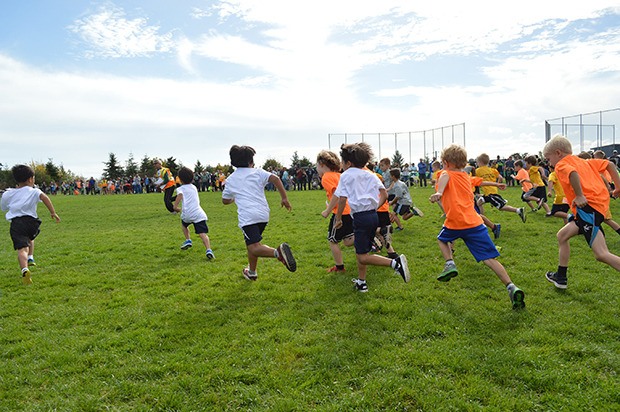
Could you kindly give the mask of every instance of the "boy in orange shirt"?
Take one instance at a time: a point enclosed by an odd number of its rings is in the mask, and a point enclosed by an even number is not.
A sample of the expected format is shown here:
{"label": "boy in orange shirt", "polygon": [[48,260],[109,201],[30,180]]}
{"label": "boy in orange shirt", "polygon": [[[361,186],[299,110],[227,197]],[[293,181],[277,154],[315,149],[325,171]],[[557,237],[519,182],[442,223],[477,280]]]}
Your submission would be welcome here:
{"label": "boy in orange shirt", "polygon": [[620,257],[611,253],[606,244],[604,233],[601,227],[609,208],[609,194],[600,174],[608,170],[615,185],[613,196],[620,196],[620,177],[617,172],[614,164],[604,159],[596,159],[584,160],[572,154],[572,145],[566,137],[556,134],[544,147],[543,154],[550,164],[555,167],[555,172],[559,180],[571,209],[572,214],[569,218],[569,223],[562,227],[557,234],[559,249],[559,262],[557,272],[546,272],[546,279],[560,289],[567,289],[567,272],[570,253],[569,239],[582,233],[593,252],[596,259],[620,271]]}
{"label": "boy in orange shirt", "polygon": [[342,213],[342,225],[339,229],[334,228],[334,222],[339,198],[334,193],[338,185],[340,178],[341,163],[338,155],[330,151],[322,150],[317,157],[317,171],[321,179],[321,184],[326,192],[328,202],[325,210],[320,213],[326,219],[331,213],[331,218],[329,224],[327,237],[334,260],[335,265],[327,270],[329,272],[344,272],[345,268],[342,253],[339,244],[342,241],[345,246],[352,246],[354,243],[353,221],[348,203],[346,204]]}
{"label": "boy in orange shirt", "polygon": [[530,202],[534,201],[538,202],[540,200],[537,198],[532,198],[531,194],[532,195],[535,190],[531,181],[529,178],[529,174],[525,167],[523,160],[520,159],[514,162],[515,171],[517,171],[516,175],[512,175],[512,178],[520,184],[523,192],[520,198],[525,202],[526,202],[532,211],[537,211],[537,206],[535,206]]}
{"label": "boy in orange shirt", "polygon": [[499,254],[489,235],[481,217],[474,209],[474,201],[471,190],[472,186],[471,177],[463,170],[467,164],[467,154],[464,148],[453,144],[442,150],[441,158],[444,168],[439,177],[436,192],[429,198],[432,203],[441,201],[446,217],[444,224],[437,238],[442,255],[446,261],[443,272],[438,276],[437,280],[445,282],[458,275],[449,244],[460,238],[464,241],[467,247],[478,262],[482,261],[486,265],[491,268],[506,287],[512,304],[513,309],[520,309],[525,307],[524,292],[513,284],[506,270],[500,262],[496,260]]}

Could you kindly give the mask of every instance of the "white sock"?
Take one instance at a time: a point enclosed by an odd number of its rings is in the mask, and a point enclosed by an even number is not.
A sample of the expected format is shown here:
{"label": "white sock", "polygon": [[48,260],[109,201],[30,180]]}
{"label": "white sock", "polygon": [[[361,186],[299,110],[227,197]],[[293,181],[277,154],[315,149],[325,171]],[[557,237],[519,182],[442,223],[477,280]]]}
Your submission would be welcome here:
{"label": "white sock", "polygon": [[506,287],[508,291],[510,291],[516,287],[513,283],[509,283]]}
{"label": "white sock", "polygon": [[452,259],[448,259],[447,261],[446,259],[446,264],[454,264],[454,260]]}
{"label": "white sock", "polygon": [[33,260],[34,260],[33,255],[28,255],[28,259]]}

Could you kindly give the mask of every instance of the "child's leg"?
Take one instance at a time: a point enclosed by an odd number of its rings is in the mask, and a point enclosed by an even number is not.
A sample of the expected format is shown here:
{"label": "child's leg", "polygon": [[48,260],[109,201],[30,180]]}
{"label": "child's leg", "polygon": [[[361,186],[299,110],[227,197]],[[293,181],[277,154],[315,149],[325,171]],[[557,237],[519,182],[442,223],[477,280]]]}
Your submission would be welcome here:
{"label": "child's leg", "polygon": [[18,264],[19,262],[20,269],[28,268],[28,259],[29,247],[23,247],[25,248],[18,249],[17,252]]}
{"label": "child's leg", "polygon": [[251,271],[255,271],[257,266],[258,258],[261,257],[275,257],[275,249],[260,243],[255,243],[247,245],[249,268]]}
{"label": "child's leg", "polygon": [[343,265],[343,259],[342,252],[338,243],[336,243],[329,241],[330,250],[331,250],[335,264],[336,265]]}
{"label": "child's leg", "polygon": [[407,220],[414,216],[414,213],[411,211],[406,212],[403,216],[402,216],[404,220]]}
{"label": "child's leg", "polygon": [[33,256],[34,254],[34,240],[30,240],[28,248],[28,254],[29,256]]}
{"label": "child's leg", "polygon": [[438,245],[444,259],[445,260],[452,260],[453,258],[452,249],[449,243],[448,243],[438,240]]}
{"label": "child's leg", "polygon": [[[199,235],[204,245],[207,250],[211,249],[210,246],[210,240],[207,234],[208,233],[200,233]],[[188,234],[189,236],[189,233]]]}
{"label": "child's leg", "polygon": [[605,219],[604,222],[605,223],[609,226],[615,231],[616,231],[617,233],[620,228],[620,224],[619,224],[612,219]]}
{"label": "child's leg", "polygon": [[599,232],[596,237],[592,243],[592,250],[596,259],[612,267],[618,271],[620,271],[620,257],[611,253],[608,249],[603,233]]}
{"label": "child's leg", "polygon": [[190,233],[188,227],[182,224],[182,228],[183,234],[186,240],[189,240],[190,238]]}
{"label": "child's leg", "polygon": [[579,229],[575,222],[569,222],[558,231],[557,235],[559,250],[559,266],[568,267],[569,260],[570,256],[570,249],[569,240],[573,237],[579,234]]}
{"label": "child's leg", "polygon": [[545,210],[546,214],[550,214],[551,211],[547,203],[545,202],[542,203],[542,208]]}
{"label": "child's leg", "polygon": [[494,259],[488,259],[483,261],[484,264],[493,270],[502,283],[506,286],[512,282],[506,270],[503,266],[498,260]]}
{"label": "child's leg", "polygon": [[499,209],[500,211],[504,211],[509,212],[518,213],[518,209],[512,206],[506,205]]}
{"label": "child's leg", "polygon": [[364,281],[366,280],[367,268],[367,266],[361,262],[360,256],[365,256],[363,255],[356,255],[357,257],[358,278],[358,280]]}
{"label": "child's leg", "polygon": [[394,223],[396,223],[396,224],[399,229],[403,229],[403,227],[398,214],[394,212],[390,215]]}

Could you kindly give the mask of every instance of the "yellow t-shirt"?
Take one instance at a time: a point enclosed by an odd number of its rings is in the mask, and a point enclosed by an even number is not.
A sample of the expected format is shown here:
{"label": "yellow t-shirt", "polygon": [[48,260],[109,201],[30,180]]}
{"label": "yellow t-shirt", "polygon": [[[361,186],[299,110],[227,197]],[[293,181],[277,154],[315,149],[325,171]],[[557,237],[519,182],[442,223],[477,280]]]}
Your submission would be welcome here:
{"label": "yellow t-shirt", "polygon": [[548,180],[553,183],[553,189],[555,193],[554,204],[565,204],[566,202],[564,191],[555,172],[551,172],[549,176]]}
{"label": "yellow t-shirt", "polygon": [[529,179],[535,187],[541,186],[545,185],[542,179],[540,171],[539,172],[540,167],[538,166],[530,166],[529,170],[528,168]]}
{"label": "yellow t-shirt", "polygon": [[[492,182],[497,182],[499,175],[499,173],[497,169],[492,168],[488,166],[478,167],[475,171],[475,175],[482,178],[483,181]],[[498,188],[495,186],[481,186],[481,188],[483,195],[496,194],[498,193]]]}

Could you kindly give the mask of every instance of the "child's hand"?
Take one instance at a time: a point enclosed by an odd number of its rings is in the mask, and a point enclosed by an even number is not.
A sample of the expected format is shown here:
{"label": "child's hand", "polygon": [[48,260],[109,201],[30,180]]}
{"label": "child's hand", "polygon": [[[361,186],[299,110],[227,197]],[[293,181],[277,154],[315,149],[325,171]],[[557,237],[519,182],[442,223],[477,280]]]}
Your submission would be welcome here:
{"label": "child's hand", "polygon": [[576,196],[573,202],[574,205],[581,208],[585,207],[588,203],[586,198],[582,195],[578,196]]}
{"label": "child's hand", "polygon": [[506,188],[506,184],[504,183],[499,183],[497,187],[501,190],[505,190]]}
{"label": "child's hand", "polygon": [[429,197],[429,201],[432,203],[435,203],[441,200],[442,194],[442,193],[437,192],[435,193]]}
{"label": "child's hand", "polygon": [[342,220],[341,216],[340,218],[336,216],[334,220],[333,227],[336,229],[340,229],[338,228],[342,227]]}
{"label": "child's hand", "polygon": [[321,214],[323,218],[327,218],[329,216],[330,212],[330,211],[326,209],[327,210],[322,211]]}
{"label": "child's hand", "polygon": [[281,206],[286,208],[289,212],[292,208],[287,198],[285,198],[281,200]]}
{"label": "child's hand", "polygon": [[51,216],[56,222],[57,223],[59,223],[61,220],[57,213],[52,213]]}

